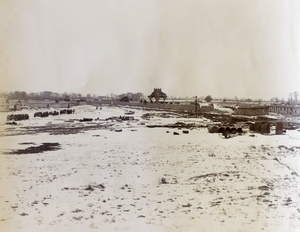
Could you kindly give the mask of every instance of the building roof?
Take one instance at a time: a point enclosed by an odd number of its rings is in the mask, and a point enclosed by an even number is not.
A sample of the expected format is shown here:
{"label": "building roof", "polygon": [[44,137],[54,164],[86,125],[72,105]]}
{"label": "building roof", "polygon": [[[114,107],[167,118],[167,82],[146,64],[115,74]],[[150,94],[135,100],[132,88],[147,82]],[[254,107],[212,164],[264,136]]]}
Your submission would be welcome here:
{"label": "building roof", "polygon": [[131,101],[131,98],[127,97],[129,96],[125,96],[119,100],[123,102],[127,102]]}
{"label": "building roof", "polygon": [[150,97],[167,97],[167,95],[163,92],[162,92],[160,88],[155,88],[153,92],[152,91],[151,95],[148,96]]}

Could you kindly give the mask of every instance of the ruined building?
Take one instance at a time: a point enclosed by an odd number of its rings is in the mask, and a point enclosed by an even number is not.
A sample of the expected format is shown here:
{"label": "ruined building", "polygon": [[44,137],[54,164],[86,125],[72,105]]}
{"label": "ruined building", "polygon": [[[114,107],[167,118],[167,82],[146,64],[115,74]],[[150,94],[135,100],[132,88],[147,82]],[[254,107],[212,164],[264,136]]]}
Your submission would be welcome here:
{"label": "ruined building", "polygon": [[164,101],[165,101],[167,97],[167,95],[166,94],[162,92],[160,88],[155,88],[153,92],[148,97],[151,103],[152,101],[153,103],[152,99],[155,99],[155,102],[158,103],[161,97]]}
{"label": "ruined building", "polygon": [[234,114],[237,115],[257,116],[260,115],[267,115],[269,112],[269,107],[267,106],[249,106],[243,105],[245,106],[240,106],[234,110]]}
{"label": "ruined building", "polygon": [[285,115],[296,116],[300,116],[300,106],[298,105],[277,105],[275,104],[270,106],[270,110],[268,111],[275,113]]}

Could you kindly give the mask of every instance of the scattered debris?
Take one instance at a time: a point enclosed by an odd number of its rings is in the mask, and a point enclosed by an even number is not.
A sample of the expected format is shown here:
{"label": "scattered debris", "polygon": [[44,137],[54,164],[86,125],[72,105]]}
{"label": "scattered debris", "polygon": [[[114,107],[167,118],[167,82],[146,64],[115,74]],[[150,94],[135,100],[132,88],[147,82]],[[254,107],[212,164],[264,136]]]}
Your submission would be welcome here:
{"label": "scattered debris", "polygon": [[14,121],[12,122],[8,122],[5,124],[10,125],[16,125],[18,124]]}
{"label": "scattered debris", "polygon": [[267,186],[259,186],[258,189],[264,191],[268,191],[269,189],[269,187]]}
{"label": "scattered debris", "polygon": [[168,175],[165,175],[165,177],[160,178],[159,182],[160,186],[162,184],[178,184],[178,181],[176,177]]}
{"label": "scattered debris", "polygon": [[15,120],[13,121],[27,120],[29,119],[29,115],[27,114],[11,114],[13,115],[8,115],[7,117],[7,121],[10,121]]}
{"label": "scattered debris", "polygon": [[135,111],[133,111],[129,110],[125,112],[125,115],[131,115],[135,114]]}
{"label": "scattered debris", "polygon": [[234,135],[239,134],[237,135],[242,135],[244,131],[243,130],[241,127],[233,126],[227,126],[217,125],[211,124],[213,125],[208,125],[208,131],[211,133],[221,133],[224,138],[226,139],[234,137]]}
{"label": "scattered debris", "polygon": [[89,186],[83,190],[94,191],[94,189],[91,185],[87,185]]}
{"label": "scattered debris", "polygon": [[182,207],[189,207],[193,206],[189,203],[185,205],[182,205]]}
{"label": "scattered debris", "polygon": [[25,213],[23,213],[19,215],[23,216],[27,216],[29,214]]}
{"label": "scattered debris", "polygon": [[208,125],[208,127],[207,127],[209,132],[212,133],[223,133],[234,134],[239,133],[239,134],[243,133],[243,129],[241,127],[237,127],[233,126],[233,127],[228,126],[214,125]]}
{"label": "scattered debris", "polygon": [[79,120],[81,122],[90,122],[94,120],[91,118],[84,118]]}
{"label": "scattered debris", "polygon": [[58,143],[42,143],[42,145],[36,146],[32,146],[25,149],[22,149],[14,150],[10,152],[9,152],[5,154],[14,155],[31,154],[42,153],[42,152],[58,150],[60,149],[60,144]]}

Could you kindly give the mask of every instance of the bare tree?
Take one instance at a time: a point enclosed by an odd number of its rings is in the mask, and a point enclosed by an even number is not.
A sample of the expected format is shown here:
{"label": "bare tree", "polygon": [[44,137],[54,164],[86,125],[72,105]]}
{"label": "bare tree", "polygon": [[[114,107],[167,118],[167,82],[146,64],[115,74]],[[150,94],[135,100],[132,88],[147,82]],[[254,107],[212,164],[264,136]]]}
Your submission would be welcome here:
{"label": "bare tree", "polygon": [[237,96],[235,96],[236,105],[237,103],[238,105],[239,100]]}
{"label": "bare tree", "polygon": [[291,104],[293,101],[293,93],[290,93],[289,96],[288,100]]}
{"label": "bare tree", "polygon": [[298,98],[299,94],[296,90],[294,93],[293,91],[294,100],[296,104],[298,102]]}
{"label": "bare tree", "polygon": [[272,102],[280,102],[280,99],[278,97],[274,97],[269,100]]}
{"label": "bare tree", "polygon": [[291,92],[289,95],[288,101],[291,103],[297,103],[298,101],[299,94],[296,90],[295,92]]}

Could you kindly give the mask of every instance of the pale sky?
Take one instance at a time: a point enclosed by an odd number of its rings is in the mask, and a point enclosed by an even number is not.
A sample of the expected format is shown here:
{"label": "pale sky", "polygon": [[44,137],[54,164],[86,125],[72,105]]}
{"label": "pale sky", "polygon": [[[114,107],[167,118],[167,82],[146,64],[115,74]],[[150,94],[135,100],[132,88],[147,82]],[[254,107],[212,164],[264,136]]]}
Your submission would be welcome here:
{"label": "pale sky", "polygon": [[269,99],[273,97],[287,98],[290,92],[300,91],[300,0],[115,0],[0,0],[0,72],[1,82],[0,91],[14,91],[39,92],[43,91],[88,93],[100,95],[106,95],[111,93],[138,92],[150,94],[155,87],[160,87],[166,93],[173,96],[205,96],[209,94],[215,97],[244,97]]}

